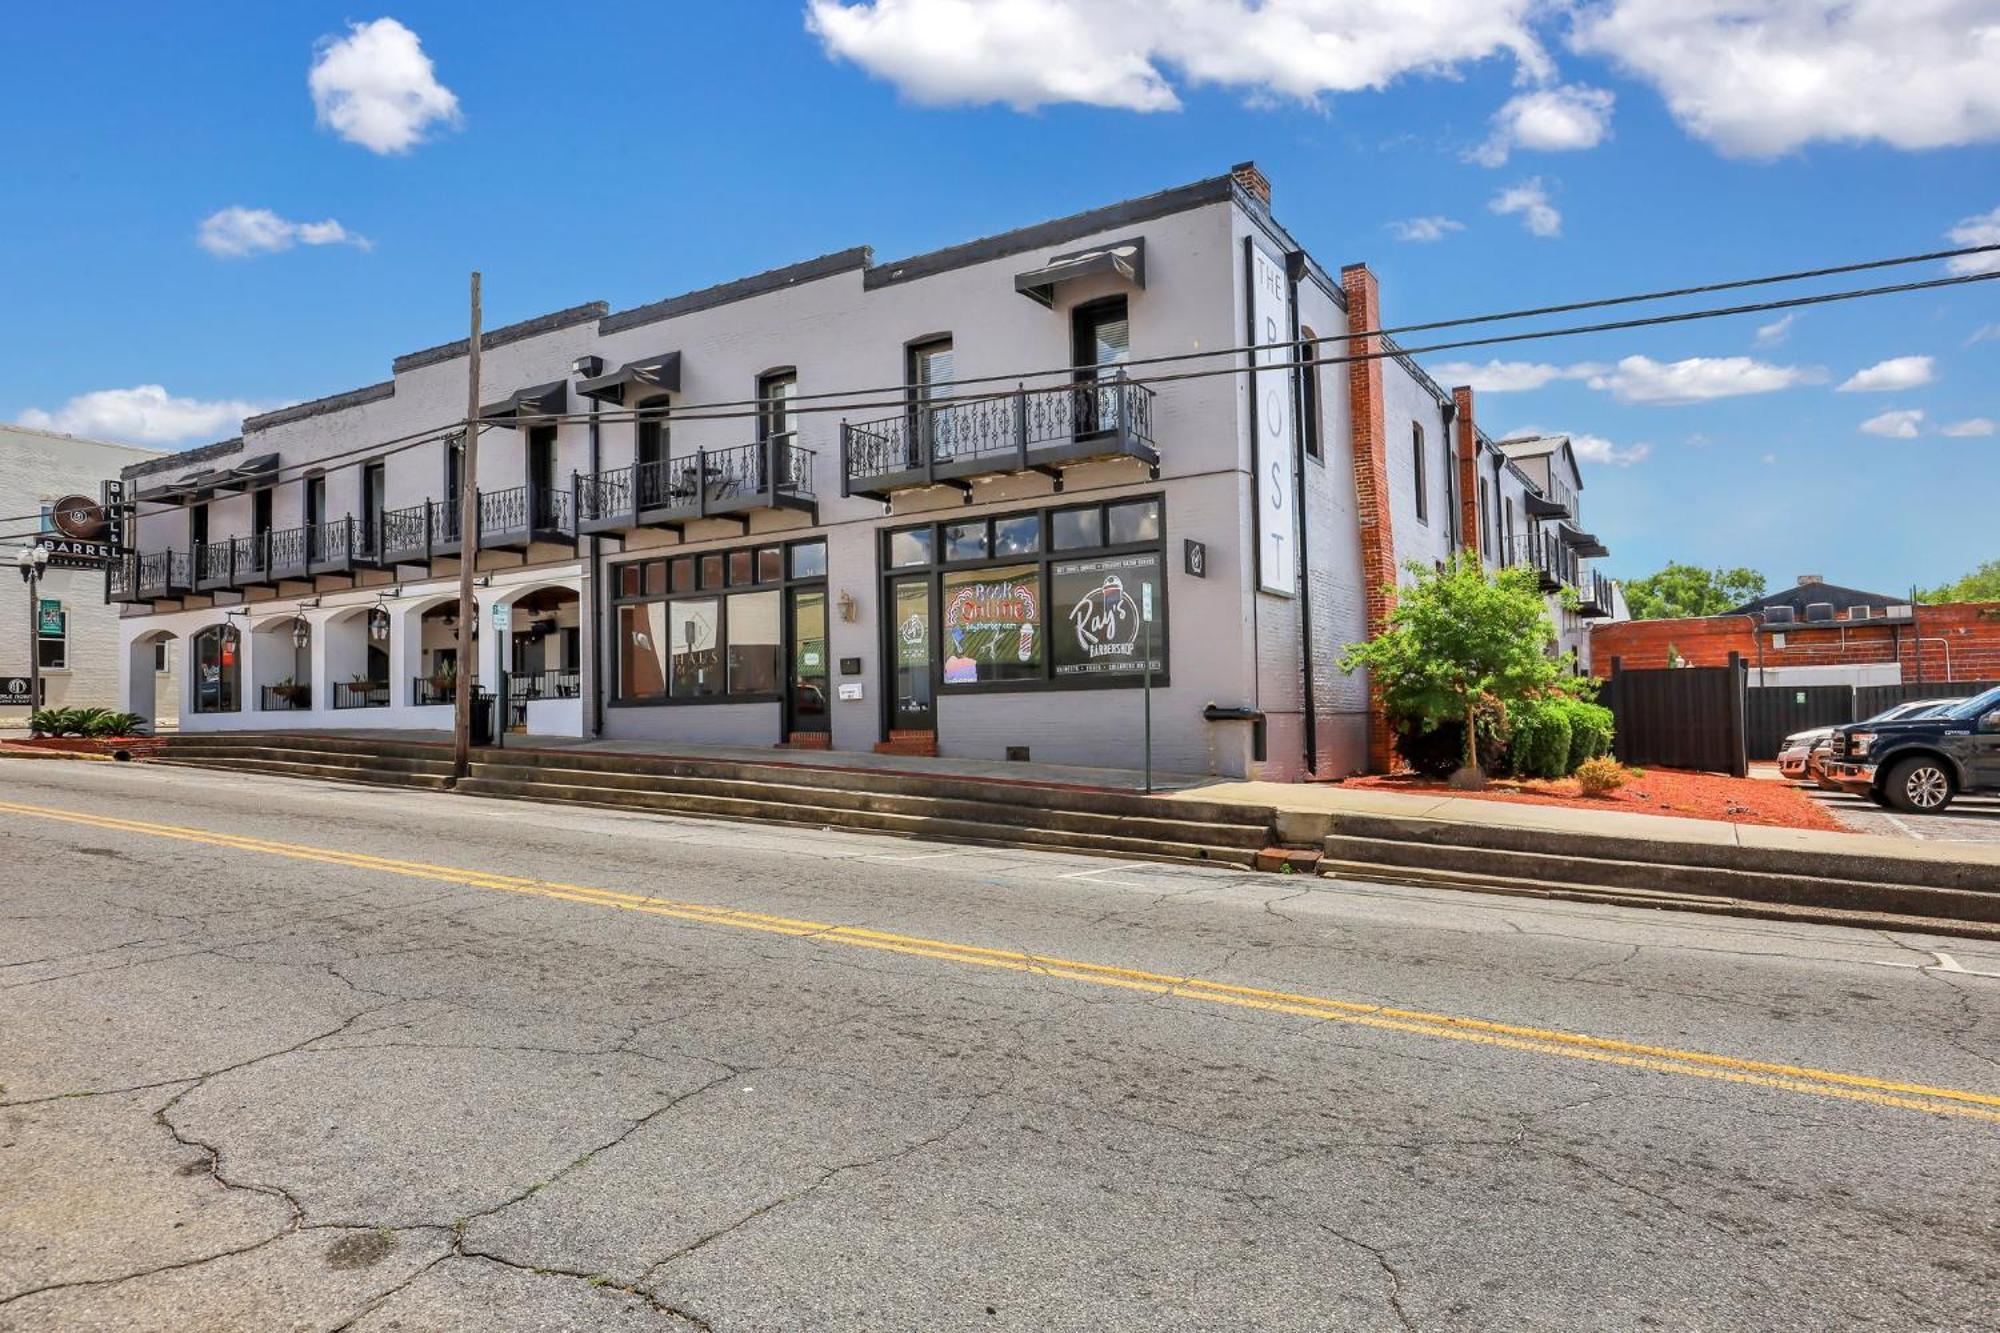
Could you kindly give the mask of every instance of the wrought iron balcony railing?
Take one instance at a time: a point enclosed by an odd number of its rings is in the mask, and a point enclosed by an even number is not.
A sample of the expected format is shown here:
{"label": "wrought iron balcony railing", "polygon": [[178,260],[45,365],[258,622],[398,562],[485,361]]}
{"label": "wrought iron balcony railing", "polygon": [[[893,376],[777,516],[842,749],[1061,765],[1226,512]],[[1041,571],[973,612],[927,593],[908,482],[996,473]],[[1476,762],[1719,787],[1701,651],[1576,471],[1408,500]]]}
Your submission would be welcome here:
{"label": "wrought iron balcony railing", "polygon": [[619,530],[637,526],[676,526],[691,519],[762,509],[814,508],[813,466],[816,452],[798,444],[796,433],[786,432],[750,444],[695,451],[576,477],[575,508],[578,529],[585,532]]}
{"label": "wrought iron balcony railing", "polygon": [[1157,469],[1158,456],[1153,437],[1154,391],[1126,379],[1122,373],[1057,386],[932,405],[919,401],[897,416],[860,424],[842,423],[842,494],[882,498],[894,491],[938,484],[966,485],[966,477],[1038,469],[1059,478],[1062,466],[1103,457],[1131,456]]}

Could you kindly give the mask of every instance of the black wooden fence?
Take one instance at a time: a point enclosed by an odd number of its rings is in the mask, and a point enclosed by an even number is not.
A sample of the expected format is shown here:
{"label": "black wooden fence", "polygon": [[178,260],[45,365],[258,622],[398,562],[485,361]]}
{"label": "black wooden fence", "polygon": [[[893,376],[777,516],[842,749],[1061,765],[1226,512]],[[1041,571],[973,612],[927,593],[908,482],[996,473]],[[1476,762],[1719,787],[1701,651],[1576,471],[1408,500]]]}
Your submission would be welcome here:
{"label": "black wooden fence", "polygon": [[1616,658],[1600,700],[1613,711],[1615,722],[1614,752],[1622,762],[1744,775],[1748,772],[1745,739],[1746,668],[1738,655],[1732,653],[1730,666],[1624,671]]}
{"label": "black wooden fence", "polygon": [[1750,758],[1764,762],[1775,758],[1787,734],[1824,726],[1836,726],[1869,718],[1897,704],[1914,700],[1967,697],[1992,687],[1993,682],[1935,682],[1864,686],[1752,686],[1747,689],[1746,744]]}

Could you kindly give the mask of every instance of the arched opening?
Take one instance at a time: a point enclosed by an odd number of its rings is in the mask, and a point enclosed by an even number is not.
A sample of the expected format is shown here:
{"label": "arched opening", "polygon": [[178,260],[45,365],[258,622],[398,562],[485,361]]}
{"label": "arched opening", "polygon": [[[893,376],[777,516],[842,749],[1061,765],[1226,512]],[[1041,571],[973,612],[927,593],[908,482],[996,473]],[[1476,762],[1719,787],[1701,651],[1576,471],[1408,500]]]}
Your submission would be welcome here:
{"label": "arched opening", "polygon": [[[575,589],[563,586],[543,586],[519,594],[509,601],[509,631],[501,646],[507,673],[508,725],[511,730],[570,732],[581,720],[574,702],[580,699],[581,630],[580,597]],[[553,709],[544,705],[570,705]]]}
{"label": "arched opening", "polygon": [[254,678],[254,707],[261,712],[309,712],[315,705],[312,662],[313,628],[302,612],[294,612],[265,619],[252,627],[251,667]]}
{"label": "arched opening", "polygon": [[189,680],[189,705],[194,714],[221,714],[242,712],[244,694],[243,636],[234,624],[219,623],[204,627],[191,636],[187,653]]}
{"label": "arched opening", "polygon": [[143,730],[156,734],[177,729],[180,710],[179,684],[185,647],[171,631],[153,630],[136,636],[128,645],[123,710],[141,717]]}
{"label": "arched opening", "polygon": [[392,704],[391,666],[392,618],[385,607],[373,606],[349,608],[328,617],[321,630],[325,638],[325,673],[329,686],[329,704],[335,710],[386,708]]}
{"label": "arched opening", "polygon": [[417,630],[417,674],[411,683],[411,704],[417,706],[451,705],[455,699],[458,672],[462,668],[472,671],[475,685],[478,679],[477,644],[479,629],[476,616],[466,643],[462,646],[457,599],[453,597],[441,599],[420,611],[415,622]]}

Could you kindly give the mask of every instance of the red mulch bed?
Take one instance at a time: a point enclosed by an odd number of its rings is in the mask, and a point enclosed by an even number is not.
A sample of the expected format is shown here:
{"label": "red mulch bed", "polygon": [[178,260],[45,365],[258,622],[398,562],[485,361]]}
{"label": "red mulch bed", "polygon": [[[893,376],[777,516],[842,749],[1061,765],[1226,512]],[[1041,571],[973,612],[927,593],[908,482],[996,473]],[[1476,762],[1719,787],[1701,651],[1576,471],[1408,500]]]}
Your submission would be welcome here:
{"label": "red mulch bed", "polygon": [[1844,831],[1832,815],[1789,783],[1673,769],[1648,768],[1617,791],[1597,798],[1581,795],[1574,780],[1495,780],[1482,792],[1453,791],[1445,782],[1404,774],[1348,779],[1343,786],[1439,794],[1474,799],[1605,810],[1792,828]]}

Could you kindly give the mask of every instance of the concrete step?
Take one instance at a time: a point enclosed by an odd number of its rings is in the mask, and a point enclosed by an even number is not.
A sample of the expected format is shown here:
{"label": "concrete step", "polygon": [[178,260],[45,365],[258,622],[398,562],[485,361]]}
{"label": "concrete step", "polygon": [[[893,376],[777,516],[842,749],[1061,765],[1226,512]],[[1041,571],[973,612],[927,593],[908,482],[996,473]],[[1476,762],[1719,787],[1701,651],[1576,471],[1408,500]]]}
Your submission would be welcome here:
{"label": "concrete step", "polygon": [[472,765],[471,779],[526,785],[550,784],[632,792],[739,798],[766,803],[893,814],[1126,837],[1151,837],[1168,841],[1258,850],[1270,844],[1269,827],[1259,822],[1216,823],[1172,817],[1156,803],[1144,814],[1117,814],[1023,805],[1003,799],[968,799],[820,786],[810,770],[767,770],[757,780],[600,771],[481,762]]}
{"label": "concrete step", "polygon": [[2000,941],[2000,924],[1938,916],[1813,906],[1702,895],[1678,894],[1536,879],[1515,879],[1492,874],[1474,874],[1414,866],[1391,866],[1372,861],[1350,862],[1324,859],[1318,873],[1327,878],[1447,889],[1506,897],[1523,897],[1783,921],[1843,925],[1859,929],[1937,934]]}
{"label": "concrete step", "polygon": [[474,776],[459,783],[459,793],[535,801],[569,803],[624,810],[648,810],[726,819],[854,829],[942,841],[1087,852],[1137,860],[1255,865],[1256,849],[1141,836],[1125,836],[907,812],[821,806],[793,801],[699,794],[691,791],[649,790],[536,781],[522,782]]}
{"label": "concrete step", "polygon": [[1571,855],[1556,851],[1517,851],[1492,847],[1335,835],[1325,839],[1324,858],[1347,866],[1426,872],[1520,882],[1587,886],[1668,897],[1708,897],[2000,923],[2000,895],[1965,890],[1857,880],[1827,875],[1770,872]]}
{"label": "concrete step", "polygon": [[173,758],[164,758],[154,761],[164,765],[229,771],[377,786],[396,786],[423,790],[442,791],[449,788],[448,777],[433,774],[392,770],[380,770],[243,756],[225,761],[204,760],[191,762]]}
{"label": "concrete step", "polygon": [[187,765],[198,764],[225,765],[243,761],[299,763],[314,766],[378,772],[416,773],[447,777],[451,775],[451,763],[446,759],[340,753],[278,745],[217,747],[177,746],[163,755],[161,761]]}
{"label": "concrete step", "polygon": [[1744,846],[1734,842],[1693,842],[1674,839],[1608,835],[1493,824],[1345,813],[1324,817],[1325,836],[1445,848],[1469,848],[1648,864],[1681,870],[1707,868],[1824,881],[1830,877],[1852,883],[1913,886],[2000,894],[2000,866],[1969,861],[1841,853],[1837,858],[1802,849]]}

